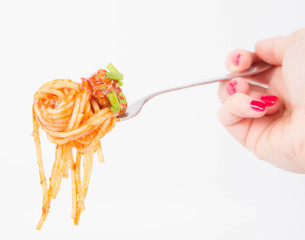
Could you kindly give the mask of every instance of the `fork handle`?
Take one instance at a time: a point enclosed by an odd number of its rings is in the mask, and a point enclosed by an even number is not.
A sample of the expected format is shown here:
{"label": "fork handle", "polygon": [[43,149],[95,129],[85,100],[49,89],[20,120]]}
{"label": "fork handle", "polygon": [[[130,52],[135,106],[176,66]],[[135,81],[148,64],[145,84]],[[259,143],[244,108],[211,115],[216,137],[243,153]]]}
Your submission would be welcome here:
{"label": "fork handle", "polygon": [[[238,72],[229,74],[221,77],[217,77],[209,80],[206,80],[199,82],[192,83],[176,87],[163,90],[153,93],[147,97],[146,102],[152,98],[158,95],[169,92],[180,90],[182,89],[194,87],[207,84],[225,81],[232,79],[232,78],[241,77],[251,76],[265,71],[273,67],[273,66],[269,64],[262,61],[261,61],[254,64],[248,69],[242,72]],[[248,81],[250,84],[259,86],[264,88],[268,88],[268,85],[249,80]]]}
{"label": "fork handle", "polygon": [[[242,77],[251,76],[255,74],[260,73],[271,68],[272,66],[266,63],[262,62],[258,62],[253,65],[248,69],[242,72],[236,73],[232,73],[228,75],[225,76],[212,79],[199,82],[192,83],[176,87],[158,91],[142,98],[127,107],[127,111],[122,115],[118,116],[121,120],[127,120],[132,118],[138,114],[141,110],[144,104],[154,97],[164,93],[166,93],[183,89],[188,88],[194,87],[207,84],[224,81],[237,77]],[[262,86],[262,84],[257,83],[248,81],[252,84],[267,88],[266,87],[266,85]]]}

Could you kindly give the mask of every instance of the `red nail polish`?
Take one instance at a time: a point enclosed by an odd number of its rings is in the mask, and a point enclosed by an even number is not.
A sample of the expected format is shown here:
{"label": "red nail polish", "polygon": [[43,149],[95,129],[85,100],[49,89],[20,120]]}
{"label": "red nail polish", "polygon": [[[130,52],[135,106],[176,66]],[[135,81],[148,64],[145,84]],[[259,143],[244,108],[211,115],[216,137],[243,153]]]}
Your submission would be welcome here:
{"label": "red nail polish", "polygon": [[258,101],[256,100],[252,100],[250,104],[250,107],[255,110],[258,111],[264,111],[266,109],[267,105],[263,102]]}
{"label": "red nail polish", "polygon": [[235,88],[237,84],[237,81],[235,80],[231,81],[227,86],[227,91],[230,95],[234,95],[232,94],[236,93],[236,88]]}
{"label": "red nail polish", "polygon": [[273,106],[276,102],[278,98],[275,96],[271,96],[267,95],[269,96],[262,96],[260,99],[268,106]]}
{"label": "red nail polish", "polygon": [[239,65],[239,61],[241,54],[236,54],[234,57],[233,55],[232,62],[234,66],[238,66]]}

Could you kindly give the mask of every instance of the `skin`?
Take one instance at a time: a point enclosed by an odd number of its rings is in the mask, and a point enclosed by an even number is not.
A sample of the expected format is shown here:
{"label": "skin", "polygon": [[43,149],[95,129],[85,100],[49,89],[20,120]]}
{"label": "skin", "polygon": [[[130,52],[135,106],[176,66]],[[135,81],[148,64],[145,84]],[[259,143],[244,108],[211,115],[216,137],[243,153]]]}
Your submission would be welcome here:
{"label": "skin", "polygon": [[[266,161],[284,170],[297,173],[305,173],[305,29],[302,29],[289,35],[260,41],[255,45],[255,52],[251,52],[238,49],[229,54],[226,63],[228,69],[233,72],[243,71],[249,67],[254,61],[263,60],[275,66],[266,72],[254,76],[250,79],[259,82],[270,85],[267,90],[257,86],[249,85],[247,79],[241,78],[232,79],[230,82],[221,83],[219,87],[219,98],[222,104],[219,113],[219,120],[231,135],[235,138],[249,150],[253,152],[258,158]],[[256,110],[251,107],[251,101],[256,100],[265,103],[261,99],[262,96],[276,96],[278,100],[271,106],[266,106],[265,110],[261,111]],[[229,90],[230,86],[229,84],[234,81],[234,93]],[[237,62],[236,55],[240,55]]]}

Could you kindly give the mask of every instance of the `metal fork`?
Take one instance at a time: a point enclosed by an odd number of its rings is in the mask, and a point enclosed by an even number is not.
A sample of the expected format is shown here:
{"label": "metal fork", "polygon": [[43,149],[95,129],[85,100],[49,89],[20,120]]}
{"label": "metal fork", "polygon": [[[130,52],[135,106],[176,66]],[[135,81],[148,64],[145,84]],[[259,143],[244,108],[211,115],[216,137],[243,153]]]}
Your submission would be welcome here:
{"label": "metal fork", "polygon": [[[261,61],[256,63],[251,66],[246,70],[242,72],[231,73],[231,74],[221,77],[217,78],[194,83],[188,84],[181,86],[167,89],[155,92],[144,97],[129,105],[127,108],[126,112],[123,114],[118,116],[118,118],[122,121],[128,120],[136,116],[141,110],[144,104],[148,102],[152,98],[161,94],[170,92],[183,89],[202,85],[219,82],[225,81],[237,77],[245,77],[254,75],[265,71],[271,68],[273,66],[264,62]],[[261,85],[262,87],[266,87],[267,86]],[[250,83],[254,84],[256,83],[254,83],[250,81]],[[258,82],[256,85],[260,85]]]}

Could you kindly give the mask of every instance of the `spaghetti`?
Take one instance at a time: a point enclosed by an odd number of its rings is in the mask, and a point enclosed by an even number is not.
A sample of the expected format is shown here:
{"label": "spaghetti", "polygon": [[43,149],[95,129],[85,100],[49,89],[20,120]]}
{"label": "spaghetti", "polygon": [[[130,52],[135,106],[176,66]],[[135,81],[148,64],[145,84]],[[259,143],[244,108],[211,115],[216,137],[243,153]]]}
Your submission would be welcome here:
{"label": "spaghetti", "polygon": [[[71,216],[76,226],[79,221],[81,211],[85,210],[84,202],[88,189],[93,161],[94,153],[97,152],[99,161],[104,162],[100,139],[113,129],[117,121],[117,116],[125,112],[127,107],[126,99],[121,90],[123,76],[111,63],[106,66],[109,71],[100,69],[89,78],[82,78],[81,83],[76,83],[68,79],[57,79],[49,82],[40,87],[34,96],[33,109],[33,133],[36,149],[37,160],[43,195],[42,208],[42,214],[39,222],[36,228],[40,230],[49,212],[51,199],[55,199],[59,191],[62,178],[67,178],[69,174],[69,167],[71,172],[72,192],[72,209]],[[41,145],[39,135],[39,127],[45,131],[49,141],[56,144],[55,154],[55,158],[48,184],[45,174],[42,158]],[[74,160],[72,148],[76,148],[76,155]],[[83,160],[83,169],[81,169],[81,163]]]}

